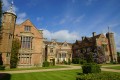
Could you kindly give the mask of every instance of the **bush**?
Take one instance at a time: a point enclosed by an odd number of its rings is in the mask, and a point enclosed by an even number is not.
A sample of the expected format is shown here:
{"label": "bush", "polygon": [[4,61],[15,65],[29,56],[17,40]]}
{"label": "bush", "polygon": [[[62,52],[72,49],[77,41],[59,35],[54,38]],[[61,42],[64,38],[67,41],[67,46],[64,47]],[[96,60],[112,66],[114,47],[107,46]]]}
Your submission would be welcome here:
{"label": "bush", "polygon": [[0,70],[5,70],[5,66],[1,65],[0,66]]}
{"label": "bush", "polygon": [[84,74],[93,73],[97,73],[101,72],[101,70],[100,65],[93,63],[87,63],[82,66],[82,70]]}
{"label": "bush", "polygon": [[66,64],[67,64],[67,61],[63,60],[63,63]]}
{"label": "bush", "polygon": [[49,67],[49,65],[50,65],[48,61],[44,61],[42,66],[45,67]]}
{"label": "bush", "polygon": [[55,66],[55,59],[53,59],[53,66]]}
{"label": "bush", "polygon": [[79,62],[81,65],[86,64],[88,62],[86,60],[80,59]]}
{"label": "bush", "polygon": [[76,80],[120,80],[120,74],[118,73],[113,73],[105,72],[101,72],[103,73],[99,73],[85,74],[83,76],[83,74],[76,77]]}
{"label": "bush", "polygon": [[117,56],[117,61],[120,65],[120,56],[118,58]]}
{"label": "bush", "polygon": [[80,59],[78,58],[73,58],[72,61],[73,64],[79,64]]}
{"label": "bush", "polygon": [[51,63],[50,61],[49,64],[51,66],[55,66],[55,59],[52,59]]}
{"label": "bush", "polygon": [[71,63],[70,58],[68,58],[68,65],[72,64]]}

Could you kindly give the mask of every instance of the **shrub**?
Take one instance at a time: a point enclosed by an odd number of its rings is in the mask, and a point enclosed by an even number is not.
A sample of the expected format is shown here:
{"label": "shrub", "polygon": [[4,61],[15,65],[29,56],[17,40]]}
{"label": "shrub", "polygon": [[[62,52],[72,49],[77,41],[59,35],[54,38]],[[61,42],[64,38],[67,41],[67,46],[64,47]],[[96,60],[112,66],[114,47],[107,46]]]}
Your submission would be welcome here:
{"label": "shrub", "polygon": [[73,64],[79,64],[80,59],[78,58],[73,58],[72,61]]}
{"label": "shrub", "polygon": [[42,66],[45,67],[49,67],[49,65],[50,65],[48,61],[44,61]]}
{"label": "shrub", "polygon": [[83,76],[83,74],[76,77],[76,80],[120,80],[120,74],[118,73],[113,73],[105,72],[101,72],[103,73],[99,73],[85,74]]}
{"label": "shrub", "polygon": [[66,64],[67,64],[67,61],[63,60],[63,63]]}
{"label": "shrub", "polygon": [[89,53],[87,53],[86,58],[87,63],[93,63],[94,62],[93,53],[91,52]]}
{"label": "shrub", "polygon": [[0,70],[5,70],[5,66],[1,65],[0,66]]}
{"label": "shrub", "polygon": [[72,64],[71,63],[70,58],[68,58],[68,65]]}
{"label": "shrub", "polygon": [[55,59],[52,59],[51,63],[50,61],[49,64],[51,66],[55,66]]}
{"label": "shrub", "polygon": [[79,62],[82,66],[84,64],[87,63],[87,61],[82,59],[80,59]]}
{"label": "shrub", "polygon": [[53,59],[53,66],[55,66],[55,59]]}
{"label": "shrub", "polygon": [[117,56],[117,61],[120,65],[120,56],[118,58]]}
{"label": "shrub", "polygon": [[100,65],[93,63],[87,63],[82,66],[82,70],[84,74],[93,73],[97,73],[101,72]]}

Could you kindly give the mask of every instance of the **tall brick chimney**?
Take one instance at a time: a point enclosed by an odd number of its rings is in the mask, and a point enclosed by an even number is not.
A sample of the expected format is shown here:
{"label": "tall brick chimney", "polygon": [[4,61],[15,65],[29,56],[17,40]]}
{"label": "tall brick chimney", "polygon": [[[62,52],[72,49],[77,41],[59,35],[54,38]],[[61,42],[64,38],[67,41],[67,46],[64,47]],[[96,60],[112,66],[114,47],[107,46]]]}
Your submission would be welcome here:
{"label": "tall brick chimney", "polygon": [[93,37],[96,36],[96,32],[91,33],[93,34]]}

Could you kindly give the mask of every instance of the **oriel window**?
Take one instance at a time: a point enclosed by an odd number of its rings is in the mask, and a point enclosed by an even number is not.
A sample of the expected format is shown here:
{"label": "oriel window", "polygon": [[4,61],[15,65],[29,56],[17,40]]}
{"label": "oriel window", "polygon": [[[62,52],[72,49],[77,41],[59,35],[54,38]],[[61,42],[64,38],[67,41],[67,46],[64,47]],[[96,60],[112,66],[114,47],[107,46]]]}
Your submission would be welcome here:
{"label": "oriel window", "polygon": [[30,49],[32,48],[32,37],[28,36],[22,36],[21,39],[21,45],[22,43],[21,48]]}

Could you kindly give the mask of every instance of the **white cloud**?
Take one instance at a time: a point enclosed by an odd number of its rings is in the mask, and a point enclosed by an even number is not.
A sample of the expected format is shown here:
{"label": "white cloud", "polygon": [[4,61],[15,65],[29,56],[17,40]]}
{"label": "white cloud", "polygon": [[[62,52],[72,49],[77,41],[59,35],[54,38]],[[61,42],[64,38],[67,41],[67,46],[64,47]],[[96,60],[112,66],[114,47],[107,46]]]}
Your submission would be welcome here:
{"label": "white cloud", "polygon": [[67,23],[71,21],[72,19],[72,17],[71,17],[67,15],[68,16],[65,16],[62,18],[60,20],[57,24],[58,24],[62,25]]}
{"label": "white cloud", "polygon": [[80,16],[74,20],[74,23],[80,23],[83,19],[85,16],[86,15],[82,15]]}
{"label": "white cloud", "polygon": [[108,25],[111,27],[114,28],[120,25],[120,23],[118,22],[116,23]]}
{"label": "white cloud", "polygon": [[38,22],[44,20],[44,17],[37,17],[36,19]]}
{"label": "white cloud", "polygon": [[64,19],[60,20],[59,24],[62,24],[67,23],[65,22],[67,21],[65,17]]}
{"label": "white cloud", "polygon": [[73,42],[77,39],[80,39],[80,37],[78,33],[76,32],[70,32],[67,30],[62,30],[55,32],[51,32],[48,30],[43,30],[43,34],[44,38],[47,38],[49,40],[53,39],[57,39],[57,41],[64,41]]}
{"label": "white cloud", "polygon": [[26,19],[26,13],[19,13],[17,17],[17,24],[19,24],[25,21]]}
{"label": "white cloud", "polygon": [[80,23],[83,19],[85,17],[84,13],[83,15],[75,17],[71,16],[67,16],[69,15],[63,17],[57,24],[61,25],[68,24],[73,24]]}

